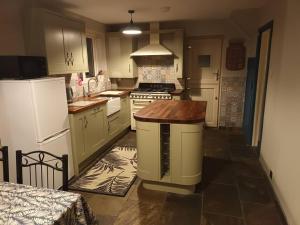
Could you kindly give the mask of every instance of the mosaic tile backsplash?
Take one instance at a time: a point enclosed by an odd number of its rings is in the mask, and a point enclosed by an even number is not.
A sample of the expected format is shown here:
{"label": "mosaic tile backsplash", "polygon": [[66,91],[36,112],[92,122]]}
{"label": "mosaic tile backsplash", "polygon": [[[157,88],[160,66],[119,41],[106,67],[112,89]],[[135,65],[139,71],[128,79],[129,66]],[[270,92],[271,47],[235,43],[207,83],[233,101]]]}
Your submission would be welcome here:
{"label": "mosaic tile backsplash", "polygon": [[136,61],[138,69],[138,79],[136,85],[137,87],[139,82],[154,83],[175,83],[177,89],[181,89],[184,87],[183,86],[176,77],[175,75],[174,64],[174,59],[173,57],[163,56],[149,56],[147,57],[140,57],[136,59]]}
{"label": "mosaic tile backsplash", "polygon": [[222,77],[221,92],[220,115],[220,126],[229,127],[242,127],[243,122],[244,100],[245,91],[246,77],[242,76],[237,76],[233,77]]}

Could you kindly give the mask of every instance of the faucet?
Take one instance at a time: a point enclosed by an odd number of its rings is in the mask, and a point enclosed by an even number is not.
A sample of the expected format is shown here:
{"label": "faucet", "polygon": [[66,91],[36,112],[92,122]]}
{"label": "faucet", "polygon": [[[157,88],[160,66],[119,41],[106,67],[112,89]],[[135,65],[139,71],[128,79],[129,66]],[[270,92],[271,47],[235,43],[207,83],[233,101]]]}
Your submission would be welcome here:
{"label": "faucet", "polygon": [[98,81],[97,77],[93,77],[89,79],[88,82],[88,97],[92,96],[91,95],[90,85],[90,81],[95,80],[98,86]]}

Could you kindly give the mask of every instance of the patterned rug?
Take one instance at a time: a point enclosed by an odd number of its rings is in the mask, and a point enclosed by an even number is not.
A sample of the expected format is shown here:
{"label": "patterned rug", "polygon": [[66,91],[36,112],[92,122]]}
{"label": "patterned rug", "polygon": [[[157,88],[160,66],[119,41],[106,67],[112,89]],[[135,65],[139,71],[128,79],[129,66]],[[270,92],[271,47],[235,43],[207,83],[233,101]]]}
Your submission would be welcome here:
{"label": "patterned rug", "polygon": [[79,177],[79,178],[69,185],[69,189],[89,192],[103,194],[121,196],[125,196],[127,192],[135,180],[136,176],[137,164],[137,153],[136,148],[132,147],[119,147],[115,147],[110,151],[93,166],[86,172]]}

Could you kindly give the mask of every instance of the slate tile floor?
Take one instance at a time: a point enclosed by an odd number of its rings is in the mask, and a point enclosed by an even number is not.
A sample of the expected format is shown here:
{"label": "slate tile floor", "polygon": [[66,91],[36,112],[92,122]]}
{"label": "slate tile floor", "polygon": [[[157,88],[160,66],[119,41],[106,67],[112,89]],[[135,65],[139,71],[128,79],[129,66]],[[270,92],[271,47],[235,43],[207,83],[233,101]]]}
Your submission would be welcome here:
{"label": "slate tile floor", "polygon": [[[204,136],[204,148],[203,179],[201,183],[197,186],[195,194],[187,196],[175,194],[147,190],[142,187],[140,179],[137,179],[125,197],[118,197],[86,193],[82,193],[94,211],[101,225],[286,225],[282,214],[273,196],[272,191],[261,167],[259,163],[258,158],[254,152],[246,147],[243,136],[239,130],[230,130],[206,129]],[[114,145],[119,145],[136,146],[135,132],[129,132]]]}

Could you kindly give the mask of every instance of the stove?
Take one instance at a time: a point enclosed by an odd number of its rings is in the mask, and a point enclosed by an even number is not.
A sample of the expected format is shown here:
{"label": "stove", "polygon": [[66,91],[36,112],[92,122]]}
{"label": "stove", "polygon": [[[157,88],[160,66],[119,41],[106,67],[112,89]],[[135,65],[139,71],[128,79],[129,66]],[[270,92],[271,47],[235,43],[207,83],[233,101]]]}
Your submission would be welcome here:
{"label": "stove", "polygon": [[156,100],[171,100],[172,98],[171,92],[175,91],[176,88],[174,83],[139,83],[139,86],[131,92],[130,96],[131,108],[131,129],[134,130],[136,126],[134,117],[133,116],[135,113],[151,103]]}
{"label": "stove", "polygon": [[172,99],[172,95],[169,93],[175,91],[176,88],[174,83],[140,83],[137,89],[134,89],[131,93],[130,98],[135,99]]}

